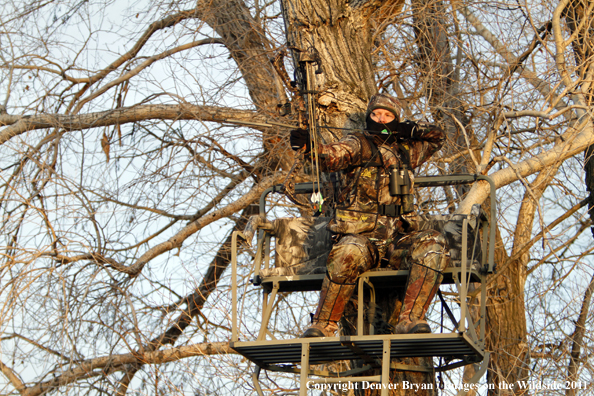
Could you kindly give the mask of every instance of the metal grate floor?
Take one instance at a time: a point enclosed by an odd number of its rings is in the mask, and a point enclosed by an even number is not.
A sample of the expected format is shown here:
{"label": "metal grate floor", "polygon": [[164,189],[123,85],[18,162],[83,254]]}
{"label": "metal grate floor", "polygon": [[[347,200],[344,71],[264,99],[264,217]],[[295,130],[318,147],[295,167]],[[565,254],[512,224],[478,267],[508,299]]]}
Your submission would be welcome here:
{"label": "metal grate floor", "polygon": [[273,364],[292,364],[301,362],[303,345],[309,344],[309,358],[310,364],[318,364],[338,360],[352,360],[364,358],[381,360],[383,352],[383,341],[389,338],[391,347],[391,358],[418,357],[443,357],[460,359],[470,356],[483,357],[484,353],[479,346],[474,344],[465,333],[446,333],[440,334],[384,335],[328,337],[285,340],[274,340],[243,342],[232,342],[229,346],[239,353],[262,367]]}

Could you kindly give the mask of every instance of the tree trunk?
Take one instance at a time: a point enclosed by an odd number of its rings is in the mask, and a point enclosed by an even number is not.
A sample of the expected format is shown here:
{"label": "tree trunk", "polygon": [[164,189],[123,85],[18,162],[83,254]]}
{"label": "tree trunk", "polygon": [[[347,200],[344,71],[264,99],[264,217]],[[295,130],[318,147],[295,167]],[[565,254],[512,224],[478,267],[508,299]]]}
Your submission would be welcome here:
{"label": "tree trunk", "polygon": [[[292,53],[295,67],[297,67],[301,54],[313,47],[319,54],[322,74],[316,74],[315,88],[319,93],[316,97],[319,117],[318,124],[322,126],[344,128],[362,128],[364,124],[364,112],[368,99],[377,92],[371,60],[372,44],[372,31],[360,9],[352,8],[347,1],[325,1],[319,0],[307,2],[288,0],[282,2],[287,34],[288,47],[293,49]],[[342,131],[335,129],[328,129],[321,127],[322,139],[327,143],[338,140],[342,137]]]}
{"label": "tree trunk", "polygon": [[[502,383],[513,384],[516,380],[525,379],[525,359],[527,355],[524,289],[524,284],[520,266],[516,265],[510,265],[493,276],[495,280],[488,290],[487,304],[487,319],[486,346],[487,350],[492,352],[489,364],[487,379],[489,384],[494,384],[497,389],[489,391],[489,395],[503,395],[514,394],[512,390],[506,389]],[[508,257],[502,245],[502,240],[498,232],[496,240],[497,246],[495,250],[495,263],[505,263]]]}

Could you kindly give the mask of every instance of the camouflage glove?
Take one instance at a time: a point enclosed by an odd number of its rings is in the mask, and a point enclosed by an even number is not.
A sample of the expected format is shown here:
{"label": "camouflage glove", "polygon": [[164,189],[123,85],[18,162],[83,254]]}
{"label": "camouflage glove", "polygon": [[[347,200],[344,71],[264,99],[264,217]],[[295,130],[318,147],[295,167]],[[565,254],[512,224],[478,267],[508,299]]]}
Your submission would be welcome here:
{"label": "camouflage glove", "polygon": [[309,152],[311,148],[310,143],[310,136],[308,130],[299,128],[300,129],[295,129],[290,131],[290,140],[291,148],[296,151],[300,149],[304,146],[306,146],[305,153]]}

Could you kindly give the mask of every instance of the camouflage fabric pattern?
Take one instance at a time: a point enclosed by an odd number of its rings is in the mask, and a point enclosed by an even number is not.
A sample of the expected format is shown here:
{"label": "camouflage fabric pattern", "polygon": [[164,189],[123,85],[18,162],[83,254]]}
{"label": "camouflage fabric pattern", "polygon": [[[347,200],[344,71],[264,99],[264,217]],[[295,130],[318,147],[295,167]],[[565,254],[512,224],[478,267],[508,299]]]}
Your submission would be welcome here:
{"label": "camouflage fabric pattern", "polygon": [[[401,205],[401,196],[390,196],[389,175],[392,167],[401,168],[405,165],[410,165],[411,195],[414,187],[414,177],[412,170],[427,161],[443,144],[445,136],[441,129],[420,122],[411,131],[410,139],[398,143],[396,136],[358,133],[346,136],[338,142],[318,146],[321,169],[327,172],[342,172],[341,186],[336,198],[337,204],[335,216],[328,225],[328,230],[336,234],[336,241],[327,258],[327,275],[323,283],[320,300],[313,321],[313,325],[306,333],[314,334],[310,330],[317,329],[327,336],[333,334],[355,287],[355,280],[361,273],[376,267],[393,244],[395,235],[404,234],[413,235],[411,246],[412,261],[435,266],[439,272],[449,261],[441,259],[444,255],[434,253],[436,235],[432,233],[417,234],[412,217],[402,216],[385,216],[380,214],[380,205]],[[378,95],[371,99],[369,109],[385,108],[399,115],[392,98]],[[439,274],[429,267],[423,267],[425,274],[416,275],[410,279],[411,288],[418,288],[418,282],[435,275],[434,281],[440,281]],[[395,247],[400,248],[406,244],[405,238],[401,238],[402,244]],[[411,311],[420,305],[414,300]],[[423,301],[421,309],[431,301]],[[420,284],[421,292],[428,287]],[[436,283],[429,285],[434,288]]]}
{"label": "camouflage fabric pattern", "polygon": [[[479,236],[481,223],[479,221],[483,214],[480,205],[476,204],[472,206],[470,215],[455,214],[445,215],[432,215],[427,218],[421,218],[417,223],[419,230],[435,230],[441,232],[445,239],[451,256],[451,266],[460,267],[463,254],[465,254],[471,269],[478,270],[481,266],[483,253],[481,243]],[[462,252],[463,226],[463,222],[466,218],[468,224],[466,236],[467,244],[467,248],[466,252]]]}
{"label": "camouflage fabric pattern", "polygon": [[339,236],[339,240],[334,244],[328,258],[326,267],[328,272],[322,286],[320,301],[314,317],[316,323],[325,326],[340,320],[346,304],[354,291],[356,278],[362,273],[371,269],[377,265],[379,255],[386,252],[387,243],[382,243],[378,246],[362,235],[349,234],[343,236]]}
{"label": "camouflage fabric pattern", "polygon": [[[411,269],[412,264],[419,264],[438,271],[442,271],[446,269],[449,264],[449,260],[450,255],[446,239],[443,234],[435,230],[430,229],[426,229],[397,236],[395,243],[390,246],[386,254],[388,261],[387,267],[391,269],[400,270],[407,270]],[[440,262],[434,262],[433,258],[436,254],[439,255],[447,256],[447,261],[445,264]]]}
{"label": "camouflage fabric pattern", "polygon": [[423,318],[443,278],[442,272],[450,265],[450,255],[446,240],[442,234],[433,230],[424,230],[405,235],[396,242],[393,251],[389,252],[390,256],[388,267],[396,269],[410,269],[406,287],[406,292],[397,322],[406,321],[412,321]]}
{"label": "camouflage fabric pattern", "polygon": [[370,99],[366,113],[367,118],[373,110],[378,109],[384,109],[389,111],[393,113],[398,121],[400,119],[401,109],[402,107],[399,101],[391,96],[384,94],[375,94]]}
{"label": "camouflage fabric pattern", "polygon": [[314,315],[314,322],[320,324],[325,327],[329,325],[336,325],[341,318],[344,311],[345,307],[354,291],[355,287],[355,283],[339,283],[333,282],[327,275],[323,282],[320,297],[320,302]]}
{"label": "camouflage fabric pattern", "polygon": [[267,221],[263,216],[258,215],[250,217],[243,233],[249,245],[257,229],[263,229],[276,238],[275,247],[275,268],[263,269],[260,274],[265,277],[270,276],[305,275],[326,273],[326,263],[332,244],[331,235],[327,228],[330,218],[321,217],[280,218],[273,221]]}
{"label": "camouflage fabric pattern", "polygon": [[243,234],[246,244],[251,247],[253,238],[257,231],[260,229],[268,231],[273,231],[273,223],[267,220],[264,215],[251,215],[243,231]]}
{"label": "camouflage fabric pattern", "polygon": [[377,247],[367,238],[361,235],[350,234],[342,236],[338,242],[334,244],[328,258],[326,267],[331,280],[336,283],[354,283],[359,274],[369,270],[375,266],[378,261],[379,252]]}
{"label": "camouflage fabric pattern", "polygon": [[[385,218],[378,214],[378,205],[401,205],[400,196],[392,197],[389,192],[389,175],[391,166],[401,166],[406,163],[396,141],[379,135],[369,135],[374,141],[381,156],[382,167],[365,166],[370,163],[380,162],[380,158],[373,158],[373,151],[365,136],[361,134],[352,134],[335,143],[319,146],[320,164],[323,170],[330,172],[344,171],[347,185],[342,188],[338,197],[338,205],[335,217],[329,225],[329,230],[339,234],[360,233],[374,231],[377,226],[387,227],[385,235],[391,235],[395,232],[404,231],[398,221]],[[443,131],[437,127],[426,124],[419,123],[413,134],[412,139],[400,144],[409,152],[411,169],[409,175],[412,184],[411,193],[414,189],[414,177],[412,170],[427,161],[441,146],[445,138]]]}

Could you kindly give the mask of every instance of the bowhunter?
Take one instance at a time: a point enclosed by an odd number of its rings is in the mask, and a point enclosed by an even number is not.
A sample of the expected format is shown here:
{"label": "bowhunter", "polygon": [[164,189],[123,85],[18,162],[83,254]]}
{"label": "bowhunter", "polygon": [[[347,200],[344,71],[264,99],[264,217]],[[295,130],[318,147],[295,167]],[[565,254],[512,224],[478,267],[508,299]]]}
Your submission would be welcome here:
{"label": "bowhunter", "polygon": [[[319,145],[318,150],[321,170],[328,172],[345,172],[347,183],[339,187],[335,213],[327,229],[333,233],[333,246],[327,261],[327,274],[322,286],[320,300],[310,328],[304,332],[303,337],[334,336],[345,308],[354,291],[356,278],[362,273],[378,266],[381,260],[387,261],[389,268],[410,270],[401,310],[393,332],[397,334],[414,333],[430,333],[431,329],[425,320],[425,314],[443,278],[442,272],[448,267],[450,260],[447,244],[441,233],[433,230],[419,231],[413,205],[412,190],[414,182],[412,171],[428,160],[442,145],[445,139],[444,132],[438,127],[424,123],[400,122],[401,107],[398,100],[386,94],[377,94],[371,98],[366,113],[366,132],[348,134],[338,142]],[[311,148],[309,132],[303,129],[291,130],[291,145],[294,150],[304,149],[307,154]]]}

